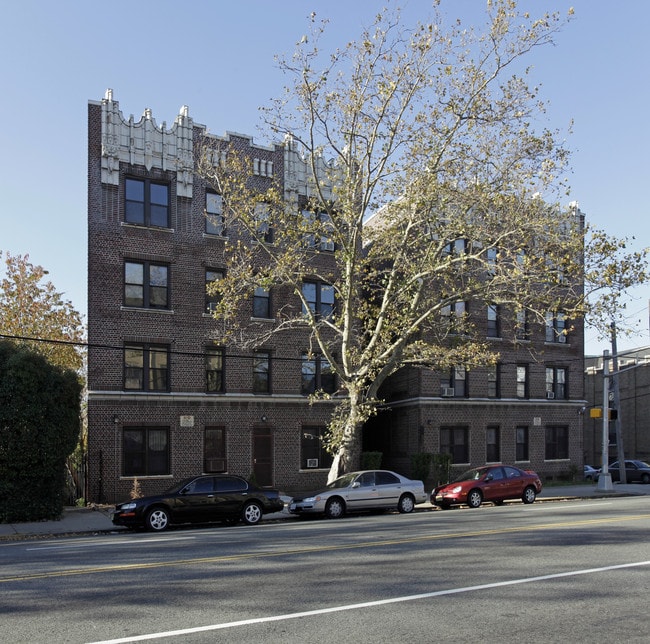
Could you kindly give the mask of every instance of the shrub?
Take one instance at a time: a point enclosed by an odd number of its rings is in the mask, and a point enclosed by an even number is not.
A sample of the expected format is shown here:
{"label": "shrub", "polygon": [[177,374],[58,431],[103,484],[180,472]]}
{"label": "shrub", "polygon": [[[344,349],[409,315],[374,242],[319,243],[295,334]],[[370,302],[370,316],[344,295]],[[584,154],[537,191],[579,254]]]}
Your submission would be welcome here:
{"label": "shrub", "polygon": [[430,474],[433,457],[433,454],[429,453],[418,453],[411,456],[411,475],[413,479],[420,480],[426,482]]}
{"label": "shrub", "polygon": [[374,452],[363,452],[361,455],[361,469],[366,470],[378,469],[381,467],[381,463],[383,454],[382,452],[372,451]]}
{"label": "shrub", "polygon": [[32,521],[54,519],[61,515],[66,497],[66,476],[65,461],[77,445],[80,428],[80,404],[81,388],[76,372],[51,365],[40,355],[6,341],[0,343],[0,522]]}

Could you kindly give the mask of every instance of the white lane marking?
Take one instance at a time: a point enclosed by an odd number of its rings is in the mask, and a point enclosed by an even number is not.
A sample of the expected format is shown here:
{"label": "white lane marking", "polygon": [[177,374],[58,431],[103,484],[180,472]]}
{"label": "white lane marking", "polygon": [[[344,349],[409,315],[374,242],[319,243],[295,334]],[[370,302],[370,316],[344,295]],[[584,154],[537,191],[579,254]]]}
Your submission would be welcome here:
{"label": "white lane marking", "polygon": [[78,549],[89,547],[122,545],[160,543],[184,540],[195,540],[196,536],[186,536],[184,537],[168,537],[148,538],[138,539],[101,541],[99,542],[87,542],[76,544],[67,544],[48,546],[42,546],[30,548],[26,548],[26,551],[53,550]]}
{"label": "white lane marking", "polygon": [[650,560],[644,561],[546,575],[458,588],[380,600],[287,614],[243,620],[238,621],[142,635],[94,642],[90,644],[124,644],[161,638],[181,636],[196,633],[206,632],[236,627],[280,621],[373,607],[404,602],[502,587],[513,585],[536,582],[588,574],[600,573],[609,571],[650,565]]}

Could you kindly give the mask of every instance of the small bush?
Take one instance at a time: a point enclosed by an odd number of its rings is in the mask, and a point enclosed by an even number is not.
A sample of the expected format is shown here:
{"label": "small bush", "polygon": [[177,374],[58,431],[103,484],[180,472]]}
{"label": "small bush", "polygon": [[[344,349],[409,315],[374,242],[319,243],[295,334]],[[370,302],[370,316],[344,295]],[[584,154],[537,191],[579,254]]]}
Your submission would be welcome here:
{"label": "small bush", "polygon": [[363,452],[361,456],[361,469],[366,470],[378,469],[381,467],[381,463],[383,454],[382,452]]}
{"label": "small bush", "polygon": [[433,460],[433,454],[429,453],[418,453],[411,456],[411,475],[413,479],[425,482],[429,477],[431,469],[431,465]]}

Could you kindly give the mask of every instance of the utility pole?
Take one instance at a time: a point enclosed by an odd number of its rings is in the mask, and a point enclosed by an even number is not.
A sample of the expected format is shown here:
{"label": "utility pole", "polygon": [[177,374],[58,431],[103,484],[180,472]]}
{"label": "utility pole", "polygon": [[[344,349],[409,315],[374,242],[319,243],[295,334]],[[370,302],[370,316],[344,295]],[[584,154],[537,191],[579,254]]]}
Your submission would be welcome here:
{"label": "utility pole", "polygon": [[612,369],[613,371],[610,383],[610,388],[613,406],[616,411],[616,417],[613,419],[615,431],[617,450],[617,458],[619,466],[619,481],[622,485],[627,483],[622,430],[619,379],[619,371],[617,347],[617,338],[615,322],[611,322],[611,329],[612,353]]}
{"label": "utility pole", "polygon": [[598,476],[597,489],[604,491],[610,491],[613,489],[611,475],[609,472],[609,351],[604,349],[603,356],[603,412],[602,435],[602,466],[600,475]]}

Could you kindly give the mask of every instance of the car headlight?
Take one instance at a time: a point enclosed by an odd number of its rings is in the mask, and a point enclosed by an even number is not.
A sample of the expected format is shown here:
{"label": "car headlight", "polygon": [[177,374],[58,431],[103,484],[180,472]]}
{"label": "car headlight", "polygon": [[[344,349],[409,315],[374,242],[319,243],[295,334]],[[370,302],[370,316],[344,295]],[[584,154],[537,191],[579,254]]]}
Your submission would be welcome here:
{"label": "car headlight", "polygon": [[127,503],[122,505],[117,509],[121,510],[132,510],[136,508],[136,503],[134,502],[130,502],[132,503]]}
{"label": "car headlight", "polygon": [[456,486],[450,491],[455,494],[461,492],[462,488],[462,486]]}
{"label": "car headlight", "polygon": [[303,499],[303,502],[308,503],[315,503],[318,497],[308,497]]}

